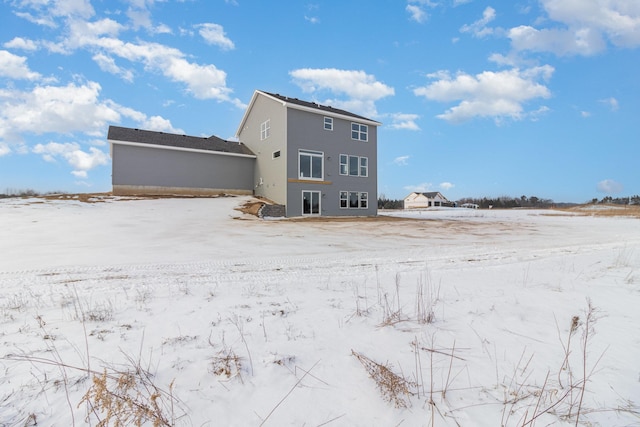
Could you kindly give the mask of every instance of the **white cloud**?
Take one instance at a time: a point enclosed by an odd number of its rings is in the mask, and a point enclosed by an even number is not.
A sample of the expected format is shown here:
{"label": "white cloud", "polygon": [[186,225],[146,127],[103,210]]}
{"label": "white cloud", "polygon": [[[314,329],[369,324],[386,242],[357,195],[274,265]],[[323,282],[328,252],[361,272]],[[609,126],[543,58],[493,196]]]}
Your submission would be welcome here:
{"label": "white cloud", "polygon": [[436,81],[425,86],[414,89],[414,94],[434,101],[447,102],[460,101],[457,105],[437,116],[442,119],[453,122],[461,122],[477,117],[489,117],[498,120],[509,118],[518,120],[524,118],[527,114],[524,110],[524,103],[539,98],[549,98],[551,94],[548,88],[539,82],[539,80],[549,80],[554,70],[552,66],[546,65],[522,70],[515,68],[498,72],[486,71],[474,76],[461,72],[453,76],[447,71],[440,71],[426,76]]}
{"label": "white cloud", "polygon": [[0,92],[0,143],[5,142],[21,144],[25,134],[35,134],[39,135],[48,133],[71,134],[78,132],[88,135],[103,136],[108,123],[119,123],[122,117],[127,117],[141,124],[148,124],[156,129],[168,131],[180,131],[173,128],[168,120],[157,117],[148,118],[145,114],[117,104],[112,101],[100,99],[100,84],[93,82],[88,82],[82,85],[71,83],[65,86],[39,86],[30,91],[5,90]]}
{"label": "white cloud", "polygon": [[293,77],[293,81],[305,92],[312,93],[325,90],[337,95],[347,96],[348,100],[340,100],[332,99],[324,102],[332,105],[371,117],[377,116],[377,111],[375,105],[375,101],[395,94],[394,89],[376,80],[375,76],[367,74],[363,71],[351,70],[341,70],[333,68],[317,69],[306,68],[294,70],[288,73]]}
{"label": "white cloud", "polygon": [[580,114],[582,118],[587,118],[591,116],[591,113],[587,111],[581,111]]}
{"label": "white cloud", "polygon": [[623,188],[623,184],[619,183],[612,179],[605,179],[605,180],[598,182],[596,187],[597,191],[608,194],[616,194],[622,192]]}
{"label": "white cloud", "polygon": [[[53,3],[47,2],[36,5],[24,2],[23,7],[31,6],[34,11],[43,16],[62,17],[67,28],[64,38],[57,42],[41,41],[41,46],[55,53],[69,54],[78,49],[88,49],[103,70],[120,75],[127,79],[133,79],[133,73],[115,64],[114,57],[122,58],[132,62],[142,64],[147,70],[159,72],[172,81],[186,85],[187,91],[197,99],[214,99],[221,102],[228,102],[242,109],[246,105],[236,98],[231,97],[232,90],[226,86],[226,73],[212,64],[202,65],[188,61],[185,54],[177,49],[160,44],[140,41],[136,42],[124,42],[115,36],[125,27],[111,19],[103,19],[92,22],[85,20],[94,13],[90,3],[85,0],[59,0]],[[148,12],[148,7],[153,4],[154,0],[130,0],[131,11]],[[216,30],[211,27],[203,27],[204,33],[211,37]],[[229,42],[222,38],[220,42],[229,47]],[[61,11],[68,11],[70,15],[64,15]],[[138,25],[148,25],[139,20]]]}
{"label": "white cloud", "polygon": [[402,156],[396,157],[393,161],[393,163],[398,166],[404,166],[408,165],[408,161],[410,157],[409,155],[404,155],[406,156]]}
{"label": "white cloud", "polygon": [[87,172],[95,167],[108,164],[109,160],[108,154],[95,147],[89,147],[88,151],[81,150],[79,144],[75,143],[64,143],[50,142],[46,144],[37,144],[33,149],[34,153],[42,155],[43,159],[50,162],[55,162],[59,156],[64,159],[73,169],[72,174],[77,177],[83,178],[87,178]]}
{"label": "white cloud", "polygon": [[160,116],[154,116],[147,118],[142,122],[141,127],[145,129],[154,131],[181,134],[185,133],[182,129],[174,128],[170,121]]}
{"label": "white cloud", "polygon": [[494,20],[496,16],[496,11],[491,7],[486,7],[483,13],[483,17],[471,24],[465,25],[459,30],[464,33],[469,33],[473,34],[473,36],[481,38],[494,33],[494,29],[487,27],[487,24]]}
{"label": "white cloud", "polygon": [[617,0],[585,0],[577,1],[555,0],[540,0],[552,23],[552,27],[539,29],[529,26],[521,26],[510,29],[508,33],[513,48],[520,51],[527,50],[541,52],[551,52],[559,56],[572,55],[594,55],[606,49],[607,41],[616,46],[632,48],[640,46],[640,3],[635,1]]}
{"label": "white cloud", "polygon": [[15,12],[15,15],[19,17],[37,25],[45,26],[51,28],[56,28],[57,25],[51,16],[45,16],[47,15],[39,16],[35,16],[30,13],[26,12]]}
{"label": "white cloud", "polygon": [[93,82],[89,82],[82,85],[77,85],[72,83],[65,86],[38,86],[30,92],[13,91],[8,97],[0,97],[0,139],[9,138],[24,133],[40,134],[50,132],[69,134],[77,131],[89,134],[102,134],[107,122],[117,122],[120,117],[118,112],[105,103],[99,100],[100,84]]}
{"label": "white cloud", "polygon": [[408,4],[406,7],[407,13],[408,11],[410,15],[410,19],[419,23],[425,23],[428,17],[428,14],[419,6],[411,4]]}
{"label": "white cloud", "polygon": [[455,187],[456,186],[452,183],[448,182],[443,182],[439,184],[439,188],[446,191],[450,190],[450,189]]}
{"label": "white cloud", "polygon": [[213,23],[205,23],[196,26],[196,28],[199,28],[199,33],[208,44],[215,45],[219,47],[224,50],[233,50],[235,47],[234,43],[227,37],[223,28],[221,25]]}
{"label": "white cloud", "polygon": [[150,11],[146,9],[129,8],[126,13],[127,16],[131,21],[134,30],[141,28],[145,28],[149,29],[153,28],[152,20]]}
{"label": "white cloud", "polygon": [[111,57],[102,53],[96,53],[92,58],[98,65],[102,71],[108,72],[112,74],[121,76],[125,80],[131,82],[133,81],[134,76],[132,71],[120,67],[116,65],[115,60]]}
{"label": "white cloud", "polygon": [[16,79],[37,80],[41,78],[40,74],[30,70],[26,63],[26,57],[15,55],[5,50],[0,50],[0,77],[6,77]]}
{"label": "white cloud", "polygon": [[559,56],[565,56],[574,54],[578,54],[586,56],[592,55],[600,52],[606,48],[606,44],[600,33],[589,28],[579,28],[574,30],[556,29],[557,28],[539,30],[529,26],[519,26],[509,30],[507,34],[511,40],[511,44],[514,49],[520,51],[528,50],[538,52],[551,52]]}
{"label": "white cloud", "polygon": [[87,19],[93,16],[95,12],[89,0],[58,0],[53,2],[53,6],[50,10],[54,16],[59,16],[66,17],[73,16]]}
{"label": "white cloud", "polygon": [[406,130],[419,131],[420,127],[417,125],[416,121],[420,116],[416,114],[398,113],[393,113],[382,116],[385,117],[389,117],[391,120],[391,124],[386,127],[393,129]]}
{"label": "white cloud", "polygon": [[20,37],[16,37],[9,41],[3,44],[4,48],[18,49],[29,51],[34,51],[38,49],[37,44],[33,40],[27,39]]}
{"label": "white cloud", "polygon": [[612,97],[598,101],[606,105],[613,111],[617,111],[619,108],[619,104],[616,98]]}
{"label": "white cloud", "polygon": [[112,38],[101,38],[91,42],[91,45],[102,47],[112,54],[133,62],[141,62],[148,68],[160,71],[164,75],[174,81],[185,84],[188,91],[197,99],[214,99],[233,103],[240,108],[245,107],[242,102],[230,97],[232,90],[226,86],[226,73],[213,65],[201,65],[187,61],[182,52],[177,49],[154,43],[141,42],[138,44],[126,42]]}
{"label": "white cloud", "polygon": [[11,153],[11,150],[7,143],[0,141],[0,157],[1,157],[10,153]]}
{"label": "white cloud", "polygon": [[320,22],[319,18],[315,17],[311,17],[306,15],[305,14],[304,19],[312,24],[318,24]]}

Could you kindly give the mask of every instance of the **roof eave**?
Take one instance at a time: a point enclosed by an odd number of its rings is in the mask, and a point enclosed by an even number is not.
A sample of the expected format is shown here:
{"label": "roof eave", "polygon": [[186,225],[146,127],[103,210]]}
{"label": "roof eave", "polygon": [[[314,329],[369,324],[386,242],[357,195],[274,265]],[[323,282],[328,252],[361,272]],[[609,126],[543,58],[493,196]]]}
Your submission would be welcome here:
{"label": "roof eave", "polygon": [[112,144],[130,146],[138,147],[159,149],[177,151],[221,155],[237,157],[256,158],[256,155],[250,154],[237,153],[215,150],[207,150],[190,148],[174,146],[153,144],[136,142],[118,140],[108,139],[108,143]]}
{"label": "roof eave", "polygon": [[325,116],[338,118],[355,122],[367,124],[373,126],[381,126],[382,123],[369,119],[347,115],[336,112],[329,111],[316,108],[308,107],[297,104],[291,103],[285,103],[286,107],[309,112]]}

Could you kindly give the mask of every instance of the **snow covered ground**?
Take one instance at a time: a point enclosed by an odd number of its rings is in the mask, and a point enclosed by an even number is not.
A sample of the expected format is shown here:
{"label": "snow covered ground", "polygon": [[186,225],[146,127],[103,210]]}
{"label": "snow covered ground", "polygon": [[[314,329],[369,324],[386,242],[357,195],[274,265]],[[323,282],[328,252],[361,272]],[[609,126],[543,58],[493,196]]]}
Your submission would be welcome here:
{"label": "snow covered ground", "polygon": [[573,425],[640,426],[640,218],[579,216],[558,211],[454,209],[416,212],[389,212],[374,220],[260,220],[235,210],[247,197],[210,199],[140,199],[99,198],[95,204],[74,200],[0,199],[0,426],[44,426],[97,425],[99,421],[135,423],[135,418],[183,426],[471,426]]}

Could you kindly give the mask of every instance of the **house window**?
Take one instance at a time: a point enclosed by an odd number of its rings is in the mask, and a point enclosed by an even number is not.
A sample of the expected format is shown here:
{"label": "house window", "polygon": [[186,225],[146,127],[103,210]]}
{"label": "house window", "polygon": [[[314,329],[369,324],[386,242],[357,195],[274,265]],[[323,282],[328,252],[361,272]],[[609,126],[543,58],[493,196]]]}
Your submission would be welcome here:
{"label": "house window", "polygon": [[348,192],[346,191],[340,191],[340,208],[348,208]]}
{"label": "house window", "polygon": [[302,215],[320,215],[320,203],[321,195],[320,191],[302,191]]}
{"label": "house window", "polygon": [[363,157],[340,154],[340,175],[359,176],[364,177],[368,177],[368,157]]}
{"label": "house window", "polygon": [[368,206],[368,193],[364,192],[340,191],[340,208],[345,209],[345,208],[352,209],[366,209]]}
{"label": "house window", "polygon": [[361,192],[360,195],[360,208],[366,209],[368,206],[368,193],[365,192]]}
{"label": "house window", "polygon": [[267,139],[270,135],[270,119],[269,119],[264,122],[261,125],[260,135],[260,139],[263,140]]}
{"label": "house window", "polygon": [[355,123],[351,123],[351,138],[355,140],[358,140],[366,142],[368,141],[368,126]]}
{"label": "house window", "polygon": [[360,157],[360,176],[365,177],[369,176],[368,175],[368,158],[366,157]]}
{"label": "house window", "polygon": [[280,157],[281,155],[281,151],[279,150],[272,153],[272,158],[275,159]]}
{"label": "house window", "polygon": [[332,131],[333,129],[333,118],[329,117],[324,117],[324,129]]}
{"label": "house window", "polygon": [[340,175],[348,175],[348,158],[349,156],[341,154],[340,157],[340,172],[339,170]]}
{"label": "house window", "polygon": [[356,208],[356,210],[359,206],[359,193],[357,192],[349,192],[349,208]]}
{"label": "house window", "polygon": [[359,157],[355,156],[349,156],[349,175],[352,176],[358,176],[359,172]]}
{"label": "house window", "polygon": [[323,159],[324,155],[322,152],[318,152],[305,150],[299,150],[299,178],[302,179],[323,180]]}

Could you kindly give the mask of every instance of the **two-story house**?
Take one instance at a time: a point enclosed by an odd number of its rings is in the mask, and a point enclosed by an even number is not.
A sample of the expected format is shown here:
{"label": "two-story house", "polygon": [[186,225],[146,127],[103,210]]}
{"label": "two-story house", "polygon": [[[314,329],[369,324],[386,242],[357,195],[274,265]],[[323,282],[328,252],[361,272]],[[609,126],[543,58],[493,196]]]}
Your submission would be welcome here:
{"label": "two-story house", "polygon": [[236,133],[236,137],[252,150],[257,157],[255,165],[255,195],[264,197],[286,206],[286,216],[315,215],[342,216],[368,216],[377,214],[377,128],[380,123],[346,111],[276,94],[256,90]]}
{"label": "two-story house", "polygon": [[205,138],[110,126],[107,138],[111,145],[113,194],[190,194],[199,195],[229,193],[261,196],[283,206],[287,217],[314,215],[337,216],[371,216],[377,214],[377,128],[380,123],[346,111],[262,91],[255,91],[236,133],[236,141],[226,141],[214,136]]}

